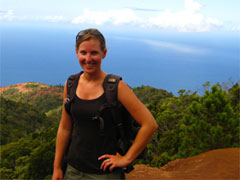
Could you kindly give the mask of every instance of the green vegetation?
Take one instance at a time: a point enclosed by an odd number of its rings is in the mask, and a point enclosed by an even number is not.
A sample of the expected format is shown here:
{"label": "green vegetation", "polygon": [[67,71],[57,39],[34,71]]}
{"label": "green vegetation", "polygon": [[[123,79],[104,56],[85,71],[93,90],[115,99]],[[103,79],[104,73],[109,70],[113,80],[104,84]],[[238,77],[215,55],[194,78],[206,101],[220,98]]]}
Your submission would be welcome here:
{"label": "green vegetation", "polygon": [[26,97],[25,95],[25,102],[26,100],[30,102],[32,103],[30,104],[37,106],[40,111],[46,112],[52,109],[54,109],[60,106],[61,106],[63,101],[61,96],[51,95],[53,94],[47,93],[42,93],[42,95],[40,95],[36,96],[37,92],[34,94],[32,94],[33,99],[31,101],[31,97]]}
{"label": "green vegetation", "polygon": [[0,113],[1,137],[1,145],[4,145],[14,141],[16,141],[20,138],[27,137],[27,135],[33,132],[40,131],[46,127],[52,126],[52,125],[58,123],[56,122],[54,123],[55,120],[49,118],[35,106],[19,102],[15,102],[10,100],[7,100],[1,97],[0,100],[1,104]]}
{"label": "green vegetation", "polygon": [[14,95],[20,91],[16,88],[12,88],[3,92],[2,96],[5,96]]}
{"label": "green vegetation", "polygon": [[[192,93],[183,89],[179,90],[179,96],[175,96],[166,91],[147,86],[136,87],[132,89],[136,94],[144,103],[152,113],[160,127],[154,135],[152,140],[148,146],[148,151],[146,159],[136,161],[139,163],[145,163],[156,167],[160,167],[172,160],[191,156],[214,149],[234,147],[240,147],[239,141],[240,129],[240,86],[236,83],[229,88],[224,90],[219,84],[213,85],[210,89],[210,82],[204,84],[205,93],[201,96],[194,92]],[[1,131],[1,162],[0,169],[1,179],[51,179],[55,146],[56,134],[59,121],[61,115],[62,97],[60,94],[64,91],[62,86],[52,86],[42,89],[37,87],[29,93],[21,94],[14,101],[3,93],[1,99],[0,115]]]}
{"label": "green vegetation", "polygon": [[46,129],[42,131],[29,134],[28,137],[19,139],[18,141],[2,146],[1,151],[1,166],[0,170],[1,174],[1,179],[50,179],[46,177],[52,174],[55,149],[55,140],[57,129],[57,125],[52,128]]}
{"label": "green vegetation", "polygon": [[33,88],[40,87],[40,85],[35,83],[29,83],[27,84],[23,87],[29,88]]}
{"label": "green vegetation", "polygon": [[133,89],[134,92],[141,101],[142,102],[145,104],[153,103],[161,101],[160,100],[160,99],[168,97],[173,97],[173,94],[168,92],[164,90],[158,89],[148,86],[143,86],[134,88]]}
{"label": "green vegetation", "polygon": [[19,91],[15,86],[12,88],[4,91],[1,95],[3,98],[18,102],[25,103],[38,107],[38,111],[39,110],[43,112],[46,112],[50,110],[54,109],[62,105],[63,86],[45,86],[41,87],[39,83],[29,83],[24,86],[30,90],[24,93]]}
{"label": "green vegetation", "polygon": [[228,90],[223,90],[221,86],[219,84],[211,86],[211,90],[206,90],[204,95],[201,97],[196,95],[196,92],[192,94],[186,93],[184,95],[184,90],[180,91],[180,97],[172,97],[161,100],[158,104],[148,106],[155,117],[159,125],[159,130],[154,134],[154,138],[148,146],[148,158],[143,162],[155,166],[160,167],[170,161],[179,158],[189,157],[200,153],[219,148],[240,147],[239,141],[240,139],[240,126],[239,105],[240,107],[239,96],[240,88],[238,84],[236,84]]}

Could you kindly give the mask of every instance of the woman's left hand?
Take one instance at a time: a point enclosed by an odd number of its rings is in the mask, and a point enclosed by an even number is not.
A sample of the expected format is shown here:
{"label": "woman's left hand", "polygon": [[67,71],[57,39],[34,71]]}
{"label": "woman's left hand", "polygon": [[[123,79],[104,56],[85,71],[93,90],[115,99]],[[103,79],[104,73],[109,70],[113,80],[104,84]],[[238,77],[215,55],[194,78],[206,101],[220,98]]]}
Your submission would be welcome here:
{"label": "woman's left hand", "polygon": [[125,158],[127,157],[123,156],[121,156],[118,152],[116,155],[112,155],[106,154],[99,157],[98,160],[102,160],[105,159],[102,163],[100,168],[104,171],[106,171],[108,167],[111,173],[112,172],[114,168],[119,167],[125,167],[131,163]]}

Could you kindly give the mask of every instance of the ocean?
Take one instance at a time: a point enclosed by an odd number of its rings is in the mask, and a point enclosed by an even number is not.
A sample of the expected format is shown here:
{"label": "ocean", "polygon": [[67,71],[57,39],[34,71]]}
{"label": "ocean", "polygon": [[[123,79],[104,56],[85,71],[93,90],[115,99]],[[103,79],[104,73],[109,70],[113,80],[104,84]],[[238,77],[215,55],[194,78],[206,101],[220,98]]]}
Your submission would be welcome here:
{"label": "ocean", "polygon": [[[136,33],[132,32],[112,32],[106,30],[102,31],[106,38],[108,51],[107,56],[103,61],[102,68],[105,72],[117,74],[123,77],[123,79],[131,87],[135,87],[143,85],[148,85],[157,88],[166,90],[176,95],[179,90],[182,89],[201,92],[203,89],[202,84],[208,81],[212,84],[232,81],[236,82],[240,80],[239,69],[240,71],[240,57],[239,53],[240,47],[239,34],[231,32],[225,33],[192,33],[152,32],[144,31]],[[28,26],[8,26],[4,25],[1,31],[1,86],[6,86],[26,82],[37,82],[52,85],[57,85],[64,84],[68,76],[81,71],[74,49],[75,41],[75,36],[78,32],[78,28],[53,28],[37,26],[32,27]]]}

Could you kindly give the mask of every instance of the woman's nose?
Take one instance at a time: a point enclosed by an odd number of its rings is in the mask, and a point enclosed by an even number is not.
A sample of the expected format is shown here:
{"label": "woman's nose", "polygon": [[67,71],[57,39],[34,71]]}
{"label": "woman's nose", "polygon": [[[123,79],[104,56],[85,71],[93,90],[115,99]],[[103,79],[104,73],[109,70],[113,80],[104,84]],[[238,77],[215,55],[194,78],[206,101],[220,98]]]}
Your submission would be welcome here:
{"label": "woman's nose", "polygon": [[87,54],[85,57],[86,61],[91,61],[91,54]]}

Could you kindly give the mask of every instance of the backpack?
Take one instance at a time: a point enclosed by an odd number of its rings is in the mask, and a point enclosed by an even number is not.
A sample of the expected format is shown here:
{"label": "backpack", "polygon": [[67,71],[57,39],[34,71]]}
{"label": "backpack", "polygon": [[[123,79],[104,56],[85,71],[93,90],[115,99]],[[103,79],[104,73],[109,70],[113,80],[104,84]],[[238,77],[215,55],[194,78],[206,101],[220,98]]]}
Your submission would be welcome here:
{"label": "backpack", "polygon": [[[100,135],[104,135],[104,119],[101,115],[101,112],[105,109],[110,107],[112,114],[114,122],[117,132],[117,148],[118,146],[117,152],[122,155],[126,154],[126,153],[132,144],[141,126],[135,120],[126,109],[124,106],[119,104],[117,97],[117,93],[119,81],[123,79],[119,76],[111,74],[107,74],[105,78],[103,83],[103,87],[105,94],[106,100],[106,104],[102,104],[98,112],[94,118],[99,120],[100,124]],[[65,108],[67,113],[71,115],[70,108],[75,95],[78,82],[80,75],[84,72],[80,72],[80,73],[70,76],[67,81],[67,97],[65,101]],[[128,173],[134,169],[132,163],[124,169],[124,173]],[[141,154],[136,158],[140,159],[145,158],[146,152],[146,147]]]}

